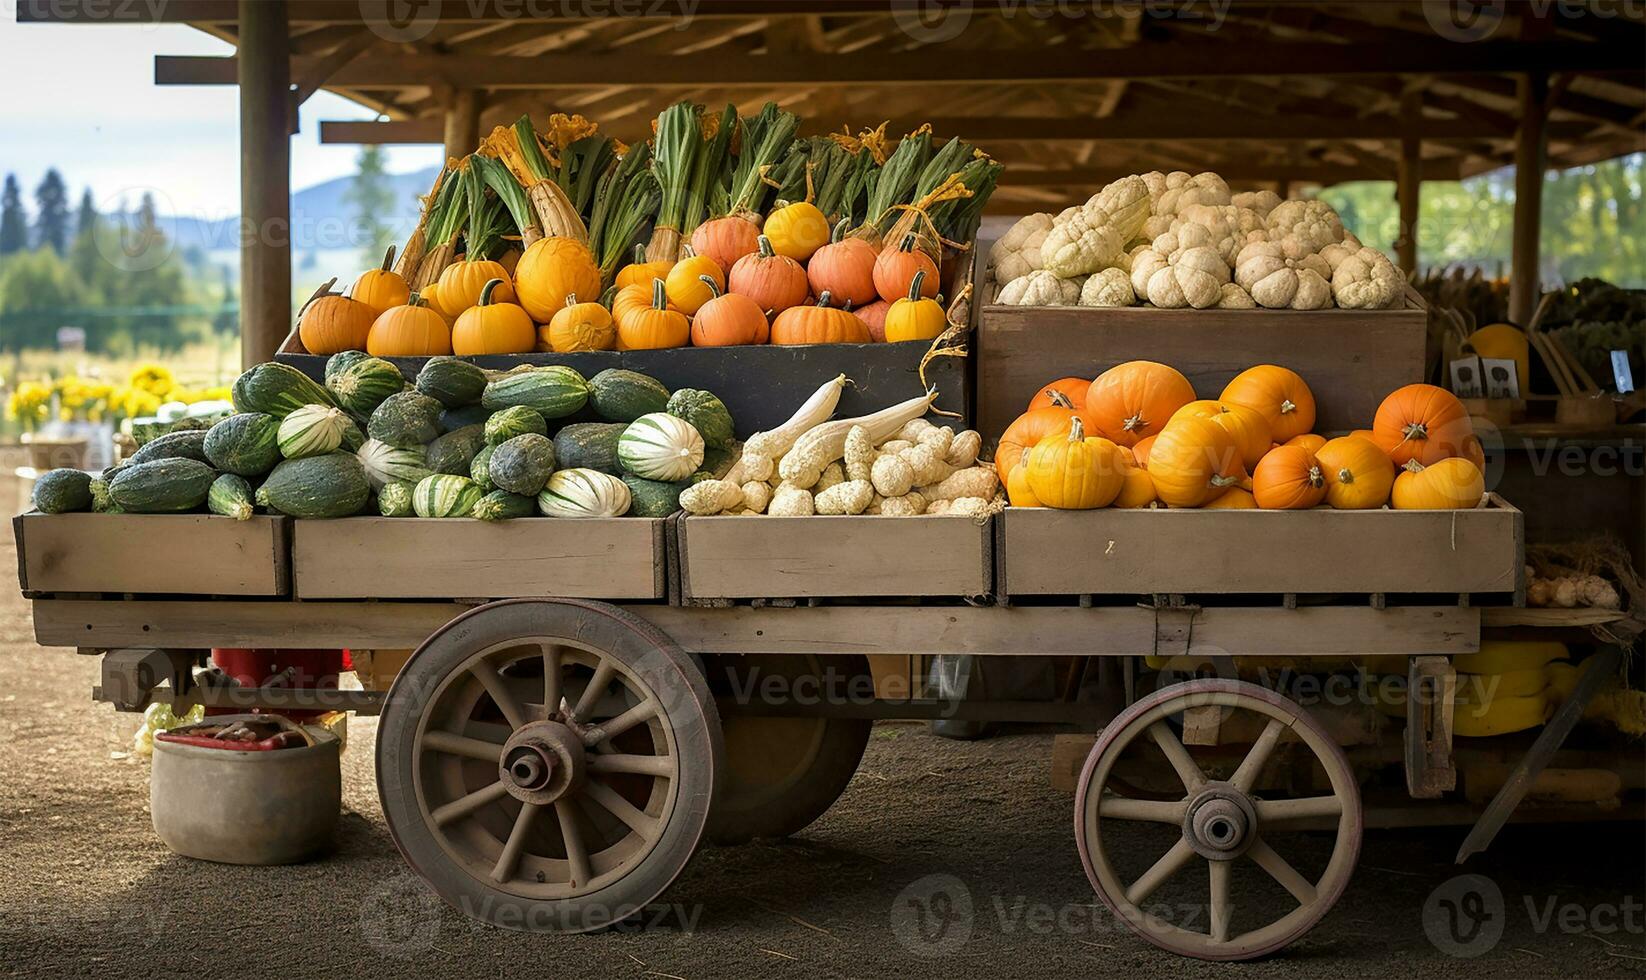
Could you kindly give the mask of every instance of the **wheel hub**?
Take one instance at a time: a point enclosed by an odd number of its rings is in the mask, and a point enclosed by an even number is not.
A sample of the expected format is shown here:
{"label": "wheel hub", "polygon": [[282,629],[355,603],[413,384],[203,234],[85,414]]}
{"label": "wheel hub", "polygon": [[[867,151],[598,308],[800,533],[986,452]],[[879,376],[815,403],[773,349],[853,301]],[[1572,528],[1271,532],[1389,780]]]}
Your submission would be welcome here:
{"label": "wheel hub", "polygon": [[505,744],[499,763],[499,777],[508,793],[520,801],[540,804],[552,803],[582,784],[586,767],[585,753],[581,737],[569,727],[558,722],[540,720],[519,728]]}
{"label": "wheel hub", "polygon": [[1232,860],[1244,853],[1256,836],[1256,813],[1249,796],[1226,783],[1212,783],[1190,802],[1184,817],[1183,836],[1197,853],[1210,860]]}

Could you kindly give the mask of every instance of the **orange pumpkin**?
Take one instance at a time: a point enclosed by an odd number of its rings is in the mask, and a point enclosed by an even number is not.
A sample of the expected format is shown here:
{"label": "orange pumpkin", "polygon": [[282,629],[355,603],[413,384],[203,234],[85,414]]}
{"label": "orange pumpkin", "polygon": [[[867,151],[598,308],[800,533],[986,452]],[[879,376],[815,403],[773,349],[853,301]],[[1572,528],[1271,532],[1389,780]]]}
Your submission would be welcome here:
{"label": "orange pumpkin", "polygon": [[646,246],[641,244],[635,244],[633,251],[633,261],[618,271],[614,283],[621,289],[636,285],[644,286],[646,292],[648,305],[652,279],[664,279],[674,264],[672,260],[650,262],[646,261]]}
{"label": "orange pumpkin", "polygon": [[1267,420],[1254,409],[1245,406],[1210,400],[1198,400],[1189,403],[1178,410],[1173,417],[1192,415],[1209,419],[1229,430],[1239,449],[1243,467],[1249,472],[1272,446]]}
{"label": "orange pumpkin", "polygon": [[1194,416],[1186,416],[1171,420],[1159,435],[1150,452],[1148,469],[1160,500],[1172,507],[1201,507],[1240,483],[1245,474],[1234,438],[1229,431],[1211,420]]}
{"label": "orange pumpkin", "polygon": [[[819,248],[811,257],[806,267],[807,278],[812,291],[819,294],[825,290],[844,302],[850,302],[861,308],[876,301],[879,297],[875,284],[874,275],[877,253],[876,249],[862,238],[844,234],[850,219],[842,219],[835,227],[830,243]],[[888,303],[899,297],[882,301]]]}
{"label": "orange pumpkin", "polygon": [[832,296],[825,290],[815,306],[795,306],[781,312],[771,324],[770,342],[779,345],[796,345],[871,342],[866,324],[849,310],[829,306]]}
{"label": "orange pumpkin", "polygon": [[1231,487],[1204,505],[1204,509],[1257,509],[1258,506],[1252,493],[1245,489],[1238,487]]}
{"label": "orange pumpkin", "polygon": [[1111,506],[1120,508],[1133,509],[1145,507],[1155,502],[1157,498],[1153,480],[1146,468],[1133,462],[1125,450],[1121,450],[1124,462],[1128,463],[1124,476],[1123,486]]}
{"label": "orange pumpkin", "polygon": [[1318,506],[1326,497],[1326,483],[1322,467],[1310,449],[1303,445],[1289,444],[1272,450],[1258,463],[1252,477],[1252,493],[1258,506],[1265,509],[1306,509]]}
{"label": "orange pumpkin", "polygon": [[1158,436],[1151,435],[1142,439],[1131,448],[1135,459],[1139,466],[1147,468],[1152,448]]}
{"label": "orange pumpkin", "polygon": [[1482,442],[1477,435],[1471,435],[1465,442],[1462,452],[1458,456],[1471,462],[1484,474],[1486,470],[1486,461]]}
{"label": "orange pumpkin", "polygon": [[[726,288],[727,292],[748,297],[764,312],[775,313],[803,303],[808,295],[807,273],[796,260],[774,253],[769,238],[757,234],[757,249],[737,259],[731,269]],[[739,218],[738,221],[748,224],[746,220]]]}
{"label": "orange pumpkin", "polygon": [[653,297],[650,305],[642,309],[629,309],[618,321],[619,349],[641,350],[675,348],[686,346],[690,339],[690,322],[685,314],[669,307],[663,280],[653,280]]}
{"label": "orange pumpkin", "polygon": [[[598,296],[602,286],[602,274],[589,246],[570,238],[557,236],[538,240],[528,247],[515,268],[512,283],[520,305],[536,322],[547,323],[564,307],[567,297],[573,295],[588,297]],[[501,296],[506,301],[513,297]]]}
{"label": "orange pumpkin", "polygon": [[1074,409],[1055,405],[1025,412],[1012,422],[1001,435],[995,456],[996,472],[1003,481],[1007,478],[1011,469],[1027,451],[1048,435],[1065,433],[1069,431],[1071,420],[1077,415]]}
{"label": "orange pumpkin", "polygon": [[1176,411],[1196,398],[1192,385],[1180,372],[1166,365],[1138,359],[1109,369],[1093,381],[1086,394],[1080,413],[1088,429],[1128,448],[1146,436],[1159,433]]}
{"label": "orange pumpkin", "polygon": [[1477,506],[1485,493],[1482,471],[1468,460],[1460,457],[1449,457],[1426,467],[1415,460],[1410,461],[1396,477],[1391,491],[1391,506],[1395,509],[1469,509]]}
{"label": "orange pumpkin", "polygon": [[406,304],[410,291],[404,278],[392,270],[396,248],[390,245],[380,268],[365,271],[355,281],[350,291],[351,297],[369,307],[379,315],[387,309]]}
{"label": "orange pumpkin", "polygon": [[1325,437],[1314,433],[1304,433],[1287,440],[1281,445],[1294,446],[1300,446],[1306,449],[1312,454],[1318,451],[1327,441]]}
{"label": "orange pumpkin", "polygon": [[864,322],[869,332],[872,342],[886,342],[885,325],[886,316],[891,305],[885,301],[877,299],[864,306],[855,308],[851,311]]}
{"label": "orange pumpkin", "polygon": [[1227,403],[1244,405],[1257,410],[1269,423],[1273,440],[1282,444],[1296,436],[1313,431],[1316,414],[1316,402],[1308,386],[1297,373],[1281,366],[1265,364],[1249,368],[1239,374],[1226,385],[1218,400]]}
{"label": "orange pumpkin", "polygon": [[516,304],[495,301],[496,289],[504,284],[501,279],[492,279],[483,288],[477,304],[461,314],[452,328],[451,337],[452,352],[459,356],[525,353],[533,350],[537,340],[535,324],[525,310]]}
{"label": "orange pumpkin", "polygon": [[691,337],[693,346],[710,347],[761,344],[769,340],[769,326],[765,313],[755,300],[743,294],[729,292],[721,293],[711,277],[704,276],[703,281],[713,293],[713,298],[700,307],[691,324]]}
{"label": "orange pumpkin", "polygon": [[1326,502],[1336,509],[1375,509],[1383,506],[1389,499],[1396,471],[1389,458],[1376,443],[1359,436],[1351,435],[1329,440],[1316,455],[1326,482]]}
{"label": "orange pumpkin", "polygon": [[419,294],[414,291],[409,295],[407,304],[389,309],[376,318],[370,329],[365,348],[372,356],[431,356],[452,354],[451,333],[445,318],[424,304]]}
{"label": "orange pumpkin", "polygon": [[1109,440],[1098,437],[1087,437],[1080,419],[1075,417],[1067,435],[1053,434],[1042,439],[1024,458],[1029,488],[1041,505],[1061,509],[1090,509],[1108,506],[1117,497],[1124,483],[1126,467],[1122,459],[1122,450]]}
{"label": "orange pumpkin", "polygon": [[[654,283],[663,283],[663,279],[655,279],[648,283],[626,286],[616,291],[612,298],[610,305],[614,321],[620,324],[627,314],[634,311],[648,309],[652,304]],[[670,303],[667,308],[678,311],[678,307]]]}
{"label": "orange pumpkin", "polygon": [[1398,467],[1414,459],[1427,467],[1449,457],[1462,455],[1467,441],[1474,434],[1472,423],[1461,401],[1451,392],[1430,384],[1418,383],[1405,386],[1389,394],[1379,406],[1372,425],[1373,438]]}
{"label": "orange pumpkin", "polygon": [[363,349],[374,322],[379,314],[367,304],[341,295],[326,292],[329,283],[305,304],[299,315],[299,337],[305,349],[312,354],[327,355],[342,351]]}
{"label": "orange pumpkin", "polygon": [[[448,320],[455,321],[464,311],[477,304],[482,291],[492,279],[503,280],[503,285],[494,292],[495,300],[514,303],[516,296],[508,272],[499,262],[481,259],[473,261],[459,261],[447,266],[438,279],[438,294],[439,310]],[[563,301],[562,294],[542,317],[547,320]],[[544,239],[543,243],[557,239]]]}
{"label": "orange pumpkin", "polygon": [[568,296],[564,307],[556,313],[549,323],[539,329],[539,341],[550,351],[560,353],[615,349],[617,337],[613,315],[599,302],[580,302],[574,294]]}
{"label": "orange pumpkin", "polygon": [[703,222],[694,230],[689,244],[696,254],[713,260],[723,269],[731,270],[743,257],[757,252],[760,230],[755,223],[742,216],[730,215]]}
{"label": "orange pumpkin", "polygon": [[1066,377],[1049,383],[1037,391],[1028,405],[1029,409],[1044,407],[1057,403],[1054,399],[1060,395],[1068,404],[1077,409],[1083,406],[1087,392],[1093,382],[1088,380],[1074,377]]}
{"label": "orange pumpkin", "polygon": [[928,298],[935,298],[939,291],[937,266],[931,257],[916,246],[916,234],[906,234],[897,247],[882,250],[875,260],[872,274],[875,288],[880,298],[893,302],[906,296],[917,273],[925,272],[921,294]]}
{"label": "orange pumpkin", "polygon": [[[714,297],[717,292],[724,292],[726,283],[724,272],[714,260],[706,256],[691,254],[688,246],[688,254],[675,263],[664,280],[668,302],[687,316],[694,316],[700,307]],[[714,287],[713,291],[702,281],[709,278]]]}

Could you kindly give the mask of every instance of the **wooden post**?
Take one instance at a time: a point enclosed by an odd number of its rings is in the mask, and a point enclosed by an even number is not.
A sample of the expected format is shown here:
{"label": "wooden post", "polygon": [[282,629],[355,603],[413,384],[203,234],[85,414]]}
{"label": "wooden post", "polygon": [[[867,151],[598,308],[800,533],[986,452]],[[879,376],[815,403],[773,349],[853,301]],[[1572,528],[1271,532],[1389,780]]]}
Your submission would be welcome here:
{"label": "wooden post", "polygon": [[1284,200],[1289,198],[1291,189],[1291,181],[1287,179],[1279,179],[1275,181],[1274,190],[1277,196]]}
{"label": "wooden post", "polygon": [[1538,302],[1540,290],[1539,249],[1542,186],[1546,162],[1546,112],[1547,76],[1542,74],[1527,74],[1518,79],[1519,107],[1519,124],[1516,135],[1515,160],[1516,165],[1510,286],[1509,320],[1522,326],[1527,324]]}
{"label": "wooden post", "polygon": [[1397,166],[1396,196],[1399,213],[1399,230],[1395,246],[1398,267],[1410,278],[1417,269],[1417,244],[1420,203],[1422,156],[1418,127],[1421,120],[1421,91],[1413,90],[1403,94],[1401,112],[1404,131],[1401,140],[1401,151]]}
{"label": "wooden post", "polygon": [[240,0],[238,68],[241,158],[241,348],[244,367],[270,359],[290,328],[292,281],[290,228],[289,51],[286,0]]}
{"label": "wooden post", "polygon": [[479,91],[472,89],[461,89],[452,93],[445,115],[444,144],[447,158],[462,158],[474,152],[480,140],[479,126],[480,104]]}

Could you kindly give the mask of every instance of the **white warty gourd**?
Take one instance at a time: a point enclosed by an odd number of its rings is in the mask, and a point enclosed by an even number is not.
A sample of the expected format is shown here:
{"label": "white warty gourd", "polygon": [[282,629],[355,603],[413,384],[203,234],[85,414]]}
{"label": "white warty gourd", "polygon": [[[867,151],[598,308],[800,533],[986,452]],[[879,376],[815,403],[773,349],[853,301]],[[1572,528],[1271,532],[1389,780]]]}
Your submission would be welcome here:
{"label": "white warty gourd", "polygon": [[1381,309],[1390,305],[1402,294],[1405,283],[1404,276],[1381,251],[1368,247],[1363,247],[1339,263],[1331,275],[1331,291],[1339,307],[1353,309]]}
{"label": "white warty gourd", "polygon": [[1079,297],[1080,286],[1072,279],[1064,279],[1047,270],[1038,270],[1012,280],[1002,286],[995,300],[997,304],[1015,306],[1060,306],[1075,305]]}
{"label": "white warty gourd", "polygon": [[1042,268],[1041,248],[1048,233],[1053,226],[1054,218],[1050,213],[1042,212],[1028,215],[1020,219],[990,248],[990,259],[996,282],[1005,283]]}
{"label": "white warty gourd", "polygon": [[1058,219],[1042,243],[1041,254],[1044,269],[1064,278],[1090,274],[1112,265],[1147,218],[1149,211],[1149,196],[1147,188],[1140,177],[1133,175],[1113,182],[1103,188],[1076,211]]}
{"label": "white warty gourd", "polygon": [[1202,225],[1185,223],[1175,232],[1168,232],[1156,238],[1151,247],[1134,258],[1131,280],[1134,291],[1157,307],[1205,309],[1216,305],[1220,296],[1220,286],[1230,280],[1230,271],[1213,245],[1211,232]]}
{"label": "white warty gourd", "polygon": [[1291,199],[1278,204],[1268,215],[1268,238],[1281,246],[1286,258],[1298,259],[1317,252],[1331,243],[1343,241],[1344,229],[1338,215],[1326,202],[1315,199]]}
{"label": "white warty gourd", "polygon": [[1080,306],[1109,308],[1133,306],[1136,302],[1136,295],[1127,271],[1116,266],[1099,271],[1088,277],[1082,286],[1078,302]]}
{"label": "white warty gourd", "polygon": [[1226,183],[1220,175],[1210,172],[1195,174],[1179,171],[1164,174],[1155,171],[1140,175],[1149,191],[1150,215],[1141,227],[1141,235],[1151,240],[1171,230],[1172,219],[1184,209],[1193,205],[1210,205],[1219,206],[1229,204],[1232,196]]}
{"label": "white warty gourd", "polygon": [[1251,298],[1257,305],[1272,309],[1316,310],[1332,306],[1332,291],[1328,283],[1332,271],[1323,258],[1313,253],[1296,260],[1287,258],[1281,245],[1274,242],[1254,242],[1244,247],[1237,258],[1234,273],[1235,282],[1250,293]]}

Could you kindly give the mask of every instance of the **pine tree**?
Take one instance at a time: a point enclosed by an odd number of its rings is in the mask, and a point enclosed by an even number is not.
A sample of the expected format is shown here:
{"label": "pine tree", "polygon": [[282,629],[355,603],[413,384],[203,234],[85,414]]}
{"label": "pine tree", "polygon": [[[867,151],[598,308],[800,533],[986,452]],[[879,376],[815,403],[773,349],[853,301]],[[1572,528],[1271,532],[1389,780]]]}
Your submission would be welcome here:
{"label": "pine tree", "polygon": [[99,222],[99,216],[95,206],[91,190],[87,187],[84,191],[77,211],[75,232],[76,238],[94,234]]}
{"label": "pine tree", "polygon": [[355,206],[363,253],[362,264],[369,269],[379,265],[387,248],[393,243],[393,229],[385,220],[394,205],[392,186],[384,168],[384,155],[381,146],[369,145],[362,148],[357,159],[358,173],[345,193],[345,200]]}
{"label": "pine tree", "polygon": [[27,218],[22,205],[19,185],[14,174],[8,174],[0,195],[0,256],[16,253],[27,249]]}
{"label": "pine tree", "polygon": [[87,189],[83,194],[75,220],[75,236],[68,255],[68,264],[86,290],[86,305],[94,305],[110,293],[110,280],[116,271],[115,267],[103,254],[103,248],[109,244],[98,239],[105,234],[102,220],[94,205],[91,191]]}
{"label": "pine tree", "polygon": [[61,257],[65,253],[69,242],[69,219],[67,190],[61,175],[55,168],[50,168],[35,192],[37,212],[35,230],[35,247],[40,248],[49,248]]}

